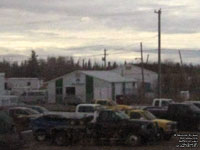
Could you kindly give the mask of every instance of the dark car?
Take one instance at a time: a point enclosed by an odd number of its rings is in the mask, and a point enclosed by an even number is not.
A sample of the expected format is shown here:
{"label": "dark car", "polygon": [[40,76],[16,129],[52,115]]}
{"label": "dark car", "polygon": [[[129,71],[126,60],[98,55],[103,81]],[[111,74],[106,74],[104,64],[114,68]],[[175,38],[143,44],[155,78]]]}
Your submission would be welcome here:
{"label": "dark car", "polygon": [[27,105],[24,107],[30,108],[38,112],[38,113],[45,114],[49,113],[48,109],[45,108],[45,107],[33,105]]}
{"label": "dark car", "polygon": [[87,123],[85,126],[72,126],[74,127],[69,126],[57,127],[52,130],[52,135],[53,133],[54,140],[57,145],[63,145],[74,144],[71,142],[80,142],[87,139],[87,141],[94,141],[94,143],[99,144],[106,141],[107,142],[121,143],[125,143],[133,146],[137,145],[141,143],[152,142],[156,141],[158,136],[158,130],[157,124],[153,123],[152,121],[132,120],[125,114],[121,112],[117,112],[110,110],[101,110],[97,112],[96,112],[92,121]]}
{"label": "dark car", "polygon": [[177,126],[179,130],[189,130],[200,131],[200,109],[194,105],[193,104],[179,103],[172,103],[174,104],[170,104],[166,110],[162,109],[152,108],[147,108],[145,109],[149,111],[159,118],[166,119],[170,120],[175,121],[177,122]]}
{"label": "dark car", "polygon": [[17,132],[16,132],[13,120],[9,117],[7,113],[3,111],[0,111],[0,149],[11,150],[18,150],[22,148],[23,144],[22,140]]}
{"label": "dark car", "polygon": [[25,107],[11,106],[12,107],[8,107],[0,108],[3,110],[12,118],[15,124],[17,131],[22,131],[31,129],[29,127],[30,120],[37,117],[41,115],[42,114],[40,114],[36,111],[33,110],[33,109]]}
{"label": "dark car", "polygon": [[[70,119],[58,114],[47,114],[42,116],[41,116],[35,119],[31,120],[31,127],[33,131],[33,134],[37,141],[43,141],[47,139],[47,138],[51,138],[51,130],[54,128],[62,126],[75,125],[79,123],[78,120],[79,119]],[[84,123],[86,119],[83,118],[80,123],[84,124]]]}

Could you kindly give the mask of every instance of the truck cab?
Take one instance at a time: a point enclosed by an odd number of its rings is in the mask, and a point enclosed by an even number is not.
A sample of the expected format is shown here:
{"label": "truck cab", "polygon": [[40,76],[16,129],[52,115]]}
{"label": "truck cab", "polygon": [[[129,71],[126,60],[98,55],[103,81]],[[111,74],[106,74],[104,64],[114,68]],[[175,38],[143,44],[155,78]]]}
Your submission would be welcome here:
{"label": "truck cab", "polygon": [[171,99],[163,98],[157,98],[153,99],[153,101],[152,106],[159,107],[168,107],[169,103],[170,104],[175,102]]}
{"label": "truck cab", "polygon": [[135,145],[139,144],[141,142],[145,142],[154,141],[157,139],[158,133],[158,129],[157,124],[151,121],[147,120],[137,120],[139,119],[134,120],[130,119],[129,116],[124,113],[120,111],[115,111],[107,109],[103,110],[102,110],[95,112],[94,119],[93,119],[90,127],[91,127],[93,131],[93,135],[96,135],[97,142],[100,139],[108,139],[113,138],[117,140],[127,142],[128,144]]}
{"label": "truck cab", "polygon": [[75,114],[76,118],[81,118],[89,116],[93,116],[95,111],[100,109],[103,107],[99,104],[80,104],[76,106]]}

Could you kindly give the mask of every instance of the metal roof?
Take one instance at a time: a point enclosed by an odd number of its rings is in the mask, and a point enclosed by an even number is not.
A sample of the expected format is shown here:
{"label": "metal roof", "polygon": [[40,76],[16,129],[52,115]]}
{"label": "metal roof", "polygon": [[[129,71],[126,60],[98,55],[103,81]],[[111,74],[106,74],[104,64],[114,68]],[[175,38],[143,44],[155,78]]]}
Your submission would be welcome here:
{"label": "metal roof", "polygon": [[114,72],[108,71],[80,71],[80,72],[93,77],[104,80],[104,81],[113,82],[135,82],[136,80],[137,79],[124,77]]}

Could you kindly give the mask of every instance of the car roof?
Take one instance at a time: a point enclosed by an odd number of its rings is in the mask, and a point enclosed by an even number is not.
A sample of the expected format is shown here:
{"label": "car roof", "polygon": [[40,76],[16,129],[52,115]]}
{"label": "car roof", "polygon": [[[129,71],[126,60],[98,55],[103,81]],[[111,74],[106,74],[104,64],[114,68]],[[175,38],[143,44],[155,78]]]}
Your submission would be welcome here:
{"label": "car roof", "polygon": [[184,101],[184,103],[199,103],[200,105],[200,101]]}
{"label": "car roof", "polygon": [[33,110],[31,108],[23,107],[18,106],[16,107],[11,107],[8,109],[17,109],[28,110],[26,109],[31,110],[29,109]]}
{"label": "car roof", "polygon": [[102,105],[99,104],[78,104],[80,105],[76,105],[80,107],[81,106],[86,106],[97,107]]}

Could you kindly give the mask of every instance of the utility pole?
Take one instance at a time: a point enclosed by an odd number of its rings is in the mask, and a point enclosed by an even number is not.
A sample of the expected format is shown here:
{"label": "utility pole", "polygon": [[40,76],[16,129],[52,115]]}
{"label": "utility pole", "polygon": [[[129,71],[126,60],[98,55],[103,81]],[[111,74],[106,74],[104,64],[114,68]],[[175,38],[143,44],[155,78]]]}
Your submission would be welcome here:
{"label": "utility pole", "polygon": [[148,64],[149,58],[149,54],[147,55],[146,64]]}
{"label": "utility pole", "polygon": [[106,59],[107,56],[106,51],[108,50],[104,49],[104,58],[103,56],[102,61],[104,61],[104,68],[106,71],[106,62],[107,64]]}
{"label": "utility pole", "polygon": [[141,66],[142,80],[142,98],[146,97],[145,96],[145,92],[144,79],[144,72],[143,59],[143,49],[142,42],[140,43],[141,57]]}
{"label": "utility pole", "polygon": [[161,92],[161,10],[160,8],[157,12],[156,9],[154,12],[158,14],[158,98],[161,98],[162,93]]}
{"label": "utility pole", "polygon": [[183,66],[182,55],[181,56],[181,51],[179,50],[180,63],[182,67]]}

